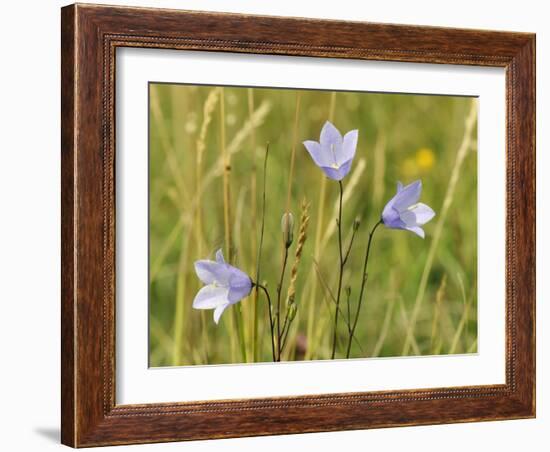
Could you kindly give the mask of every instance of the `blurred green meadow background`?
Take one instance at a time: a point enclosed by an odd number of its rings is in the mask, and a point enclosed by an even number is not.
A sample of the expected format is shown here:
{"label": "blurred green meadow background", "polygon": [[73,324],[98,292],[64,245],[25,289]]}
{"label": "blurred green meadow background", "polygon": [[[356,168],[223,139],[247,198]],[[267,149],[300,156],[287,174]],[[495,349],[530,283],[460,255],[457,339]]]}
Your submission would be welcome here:
{"label": "blurred green meadow background", "polygon": [[[222,248],[227,259],[255,279],[262,214],[263,167],[267,141],[269,149],[266,177],[265,229],[261,263],[261,281],[275,295],[281,271],[283,249],[281,218],[287,207],[296,221],[289,266],[282,290],[286,293],[300,225],[301,205],[309,203],[309,223],[296,279],[295,314],[281,360],[330,359],[335,307],[328,290],[336,291],[339,264],[336,224],[339,188],[314,163],[301,142],[318,139],[321,128],[328,119],[342,132],[359,129],[357,152],[350,172],[344,180],[342,228],[344,241],[349,241],[354,220],[361,221],[342,281],[351,287],[350,306],[354,312],[368,236],[386,204],[395,194],[397,181],[407,184],[421,178],[424,187],[420,200],[433,208],[437,216],[424,226],[425,240],[407,231],[378,228],[372,244],[366,291],[351,350],[350,358],[467,353],[477,352],[477,197],[476,100],[467,97],[180,85],[151,83],[149,87],[149,362],[151,367],[272,361],[269,314],[265,297],[253,290],[247,298],[225,310],[217,326],[210,311],[192,309],[193,298],[203,285],[194,272],[194,261],[214,258],[215,250]],[[335,358],[344,358],[348,333],[346,322],[340,319]]]}

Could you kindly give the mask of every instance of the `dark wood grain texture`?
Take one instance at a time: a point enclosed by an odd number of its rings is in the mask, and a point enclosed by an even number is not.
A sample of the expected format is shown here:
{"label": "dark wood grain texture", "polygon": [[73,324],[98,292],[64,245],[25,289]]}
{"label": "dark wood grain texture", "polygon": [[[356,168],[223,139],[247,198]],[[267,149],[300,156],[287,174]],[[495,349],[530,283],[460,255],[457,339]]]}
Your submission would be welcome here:
{"label": "dark wood grain texture", "polygon": [[75,45],[74,12],[73,8],[62,9],[62,23],[61,36],[62,48],[61,55],[62,77],[61,90],[62,94],[61,105],[62,117],[61,144],[62,148],[61,169],[61,189],[62,193],[61,200],[61,247],[62,266],[61,277],[62,316],[61,321],[62,364],[61,369],[61,388],[62,392],[61,409],[63,420],[61,439],[64,444],[76,444],[74,427],[75,419],[75,404],[76,388],[74,384],[75,369],[74,354],[76,334],[74,318],[76,314],[74,303],[76,299],[74,292],[74,252],[75,248],[74,233],[75,220],[74,215],[74,187],[75,127],[75,64],[74,53]]}
{"label": "dark wood grain texture", "polygon": [[[355,429],[534,417],[535,410],[535,36],[531,34],[349,22],[84,5],[77,4],[62,8],[62,442],[73,447]],[[124,46],[289,55],[506,67],[507,136],[506,281],[506,384],[502,385],[203,402],[116,406],[115,401],[115,210],[114,73],[116,48]]]}

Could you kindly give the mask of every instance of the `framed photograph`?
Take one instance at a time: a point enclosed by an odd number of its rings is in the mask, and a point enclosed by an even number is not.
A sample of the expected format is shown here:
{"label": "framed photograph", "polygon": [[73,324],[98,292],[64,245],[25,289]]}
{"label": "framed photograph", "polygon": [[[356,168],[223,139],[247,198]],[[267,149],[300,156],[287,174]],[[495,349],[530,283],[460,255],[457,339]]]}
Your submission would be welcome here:
{"label": "framed photograph", "polygon": [[75,4],[62,8],[62,443],[78,447],[523,418],[535,417],[535,38],[533,34]]}

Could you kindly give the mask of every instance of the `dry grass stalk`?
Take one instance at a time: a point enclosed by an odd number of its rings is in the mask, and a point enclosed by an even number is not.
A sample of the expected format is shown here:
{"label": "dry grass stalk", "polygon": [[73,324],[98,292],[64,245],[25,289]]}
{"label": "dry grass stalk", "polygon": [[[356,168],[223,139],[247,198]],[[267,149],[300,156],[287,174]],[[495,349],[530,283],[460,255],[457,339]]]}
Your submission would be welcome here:
{"label": "dry grass stalk", "polygon": [[176,283],[176,294],[174,320],[174,338],[172,354],[172,365],[179,365],[181,360],[182,345],[187,343],[184,339],[184,327],[190,306],[185,304],[186,278],[189,259],[189,253],[191,238],[191,234],[185,235],[181,236],[181,244]]}
{"label": "dry grass stalk", "polygon": [[298,270],[301,259],[303,248],[307,238],[307,230],[310,218],[309,215],[309,208],[310,204],[305,200],[303,200],[301,208],[301,215],[299,233],[296,250],[295,251],[295,259],[291,270],[290,283],[287,292],[287,304],[293,302],[295,295]]}
{"label": "dry grass stalk", "polygon": [[[206,147],[206,141],[208,129],[213,117],[220,95],[220,88],[216,87],[210,91],[204,104],[203,109],[203,118],[202,123],[196,143],[196,183],[197,203],[195,225],[196,236],[197,256],[203,256],[203,241],[204,243],[202,220],[202,172],[203,168],[202,163],[203,157]],[[200,315],[202,338],[204,348],[205,362],[207,362],[209,345],[209,341],[207,329],[206,316],[205,312],[201,310]]]}
{"label": "dry grass stalk", "polygon": [[[291,337],[290,343],[295,344],[295,329],[293,335],[290,334],[291,326],[297,313],[297,305],[295,304],[296,286],[298,271],[303,251],[303,248],[307,238],[307,230],[310,219],[309,214],[309,204],[305,199],[302,201],[301,212],[300,225],[296,249],[294,262],[291,269],[290,280],[286,296],[286,310],[285,319],[283,327],[283,335],[282,344],[283,350],[288,341],[290,335]],[[287,359],[290,359],[291,353],[293,353],[292,348],[286,351]]]}
{"label": "dry grass stalk", "polygon": [[293,132],[292,149],[290,163],[287,198],[285,212],[290,212],[290,208],[291,192],[294,169],[295,163],[295,159],[297,140],[298,121],[300,109],[301,91],[298,91],[296,95],[296,99],[295,116]]}
{"label": "dry grass stalk", "polygon": [[225,253],[227,261],[232,263],[232,245],[231,222],[231,204],[230,183],[231,161],[231,156],[226,147],[225,113],[225,96],[224,89],[221,87],[220,104],[220,138],[223,169],[223,196],[224,218]]}
{"label": "dry grass stalk", "polygon": [[[225,108],[225,92],[224,88],[220,88],[220,102],[219,117],[221,154],[220,158],[223,189],[223,207],[225,258],[228,262],[232,262],[231,225],[231,205],[230,186],[231,156],[226,147]],[[236,351],[237,345],[235,335],[230,335],[231,351],[231,358],[234,362],[236,358]],[[232,309],[231,324],[230,329],[233,330],[238,325],[237,313],[236,309]]]}
{"label": "dry grass stalk", "polygon": [[209,125],[212,120],[214,111],[219,100],[220,88],[214,88],[209,93],[203,107],[203,119],[200,131],[196,143],[196,184],[197,202],[196,217],[197,247],[198,255],[202,257],[202,246],[203,242],[202,231],[202,211],[201,207],[202,203],[202,161],[204,152],[206,148],[206,138]]}
{"label": "dry grass stalk", "polygon": [[162,110],[157,90],[153,85],[150,89],[150,110],[158,130],[158,135],[161,141],[162,146],[172,178],[180,196],[180,201],[185,202],[188,194],[184,184],[183,185],[184,178],[174,149],[169,139],[171,135],[167,127],[165,119]]}
{"label": "dry grass stalk", "polygon": [[[227,147],[225,152],[226,156],[230,158],[242,149],[242,145],[244,141],[252,132],[256,128],[262,125],[267,115],[271,109],[271,103],[265,100],[255,111],[251,117],[245,122],[239,131],[235,135]],[[203,179],[203,191],[216,178],[224,174],[224,156],[222,155],[211,167]]]}
{"label": "dry grass stalk", "polygon": [[251,135],[256,128],[262,125],[267,115],[271,109],[271,103],[267,101],[263,101],[260,105],[237,132],[227,147],[227,152],[229,156],[231,156],[242,149],[244,140]]}
{"label": "dry grass stalk", "polygon": [[202,158],[206,147],[206,137],[208,129],[213,117],[213,114],[217,105],[220,95],[220,88],[214,88],[209,93],[203,107],[203,120],[197,141],[197,164],[199,168],[202,162]]}

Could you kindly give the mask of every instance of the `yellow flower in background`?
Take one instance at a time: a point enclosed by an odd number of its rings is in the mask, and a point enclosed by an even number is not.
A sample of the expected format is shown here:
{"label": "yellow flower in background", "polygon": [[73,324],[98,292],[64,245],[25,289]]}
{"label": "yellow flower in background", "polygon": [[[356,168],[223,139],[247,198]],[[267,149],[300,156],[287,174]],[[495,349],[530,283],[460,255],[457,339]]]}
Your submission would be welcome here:
{"label": "yellow flower in background", "polygon": [[413,156],[403,159],[400,166],[400,171],[403,178],[415,178],[430,171],[435,166],[435,154],[430,148],[419,148]]}
{"label": "yellow flower in background", "polygon": [[416,159],[416,164],[419,170],[423,172],[426,172],[432,169],[435,163],[435,154],[431,149],[427,148],[421,148],[416,152],[415,161]]}

